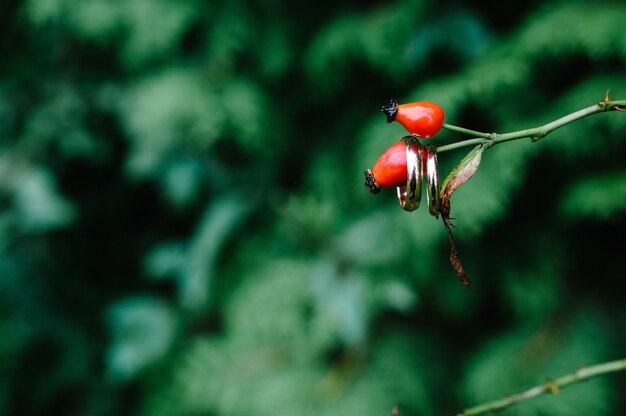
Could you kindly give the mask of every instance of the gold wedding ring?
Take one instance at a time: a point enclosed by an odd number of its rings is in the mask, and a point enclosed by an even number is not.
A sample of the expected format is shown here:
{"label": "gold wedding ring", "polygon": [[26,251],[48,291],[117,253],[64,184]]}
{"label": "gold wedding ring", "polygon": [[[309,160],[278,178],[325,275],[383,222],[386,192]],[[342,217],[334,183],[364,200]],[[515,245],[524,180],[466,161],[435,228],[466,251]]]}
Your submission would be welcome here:
{"label": "gold wedding ring", "polygon": [[441,204],[439,194],[439,184],[438,165],[436,147],[433,145],[426,145],[425,150],[426,160],[424,168],[424,175],[426,176],[427,190],[427,199],[429,211],[433,216],[438,216],[441,208]]}
{"label": "gold wedding ring", "polygon": [[413,136],[406,136],[402,139],[406,142],[407,172],[407,180],[406,185],[397,187],[398,198],[401,208],[407,211],[414,211],[419,207],[421,199],[423,174],[424,173],[423,160],[425,149]]}

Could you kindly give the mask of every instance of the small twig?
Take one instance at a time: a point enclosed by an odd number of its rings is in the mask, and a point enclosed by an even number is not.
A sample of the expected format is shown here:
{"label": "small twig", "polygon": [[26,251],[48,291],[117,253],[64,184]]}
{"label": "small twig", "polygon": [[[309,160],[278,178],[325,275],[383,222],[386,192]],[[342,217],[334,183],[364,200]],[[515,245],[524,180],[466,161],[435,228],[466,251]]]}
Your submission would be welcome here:
{"label": "small twig", "polygon": [[489,146],[508,141],[526,138],[536,141],[544,137],[553,131],[565,125],[593,114],[609,111],[623,111],[626,106],[626,100],[611,100],[607,97],[603,101],[565,116],[539,127],[501,134],[480,132],[444,123],[442,128],[459,133],[466,134],[474,137],[474,138],[436,147],[438,153],[440,153],[468,146],[474,146],[478,144]]}
{"label": "small twig", "polygon": [[457,416],[470,416],[502,410],[512,405],[525,400],[548,393],[557,393],[562,389],[569,385],[583,381],[602,375],[626,370],[626,359],[617,360],[588,367],[583,367],[571,374],[566,375],[554,380],[548,380],[543,384],[511,396],[485,403],[466,409]]}

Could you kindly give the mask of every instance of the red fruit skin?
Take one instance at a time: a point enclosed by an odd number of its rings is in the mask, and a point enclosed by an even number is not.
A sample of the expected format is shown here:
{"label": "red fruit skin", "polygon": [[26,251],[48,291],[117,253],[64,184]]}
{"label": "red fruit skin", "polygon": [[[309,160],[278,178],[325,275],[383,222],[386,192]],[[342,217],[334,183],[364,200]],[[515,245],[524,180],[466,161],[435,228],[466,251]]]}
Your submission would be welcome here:
{"label": "red fruit skin", "polygon": [[412,135],[418,138],[427,139],[433,137],[441,130],[444,119],[444,113],[441,107],[434,103],[422,101],[403,104],[399,104],[394,99],[389,104],[382,107],[381,111],[386,114],[388,123],[396,121],[403,125]]}
{"label": "red fruit skin", "polygon": [[444,113],[441,107],[434,103],[430,102],[414,102],[410,103],[397,105],[397,111],[395,115],[395,120],[404,126],[410,133],[416,137],[426,139],[433,137],[440,131],[444,120]]}
{"label": "red fruit skin", "polygon": [[[387,149],[378,159],[371,171],[377,184],[382,187],[390,187],[406,185],[407,177],[407,168],[406,145],[405,141],[400,141]],[[417,146],[413,142],[411,146]]]}

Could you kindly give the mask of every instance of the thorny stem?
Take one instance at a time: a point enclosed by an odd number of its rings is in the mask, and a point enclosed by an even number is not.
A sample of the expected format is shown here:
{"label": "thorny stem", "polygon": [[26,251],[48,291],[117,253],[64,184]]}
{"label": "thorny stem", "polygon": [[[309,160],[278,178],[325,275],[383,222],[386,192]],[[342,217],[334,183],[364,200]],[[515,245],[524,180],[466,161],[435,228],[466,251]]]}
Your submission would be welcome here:
{"label": "thorny stem", "polygon": [[548,380],[543,384],[511,396],[478,405],[465,410],[457,416],[472,416],[502,410],[512,405],[525,400],[548,393],[557,393],[562,389],[569,385],[587,380],[602,375],[620,371],[626,371],[626,358],[596,365],[588,367],[583,367],[573,373],[566,375],[554,380]]}
{"label": "thorny stem", "polygon": [[539,127],[501,134],[495,133],[486,133],[472,130],[444,123],[442,128],[452,131],[473,136],[474,138],[436,147],[438,153],[457,149],[462,147],[471,146],[482,144],[489,147],[499,143],[525,138],[531,138],[532,141],[536,141],[544,137],[553,131],[565,125],[593,114],[609,111],[623,111],[626,106],[626,100],[609,100],[607,94],[607,99],[598,103],[565,116]]}

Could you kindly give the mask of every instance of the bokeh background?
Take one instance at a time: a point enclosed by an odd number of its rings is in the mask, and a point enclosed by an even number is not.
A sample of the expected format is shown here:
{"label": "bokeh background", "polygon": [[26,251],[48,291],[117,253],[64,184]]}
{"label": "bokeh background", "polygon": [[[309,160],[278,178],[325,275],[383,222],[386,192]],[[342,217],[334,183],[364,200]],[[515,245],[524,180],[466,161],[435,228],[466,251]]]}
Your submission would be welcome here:
{"label": "bokeh background", "polygon": [[[3,0],[0,6],[0,406],[5,415],[275,415],[384,416],[398,403],[403,415],[454,415],[465,407],[522,390],[581,367],[626,356],[625,247],[626,213],[626,113],[599,114],[567,126],[536,143],[521,139],[486,151],[479,171],[451,198],[455,232],[474,291],[461,287],[448,259],[450,247],[442,224],[422,209],[410,214],[399,210],[394,189],[372,196],[364,186],[362,174],[386,148],[405,134],[400,125],[388,124],[378,109],[390,99],[435,101],[445,109],[447,122],[476,130],[504,132],[537,126],[601,100],[609,87],[614,99],[626,99],[626,4],[622,1],[495,2],[473,1],[368,1],[294,2],[274,0]],[[616,373],[507,409],[506,415],[626,415],[626,375]],[[466,149],[440,155],[442,176],[464,156]],[[450,143],[463,137],[443,132],[433,142]]]}

